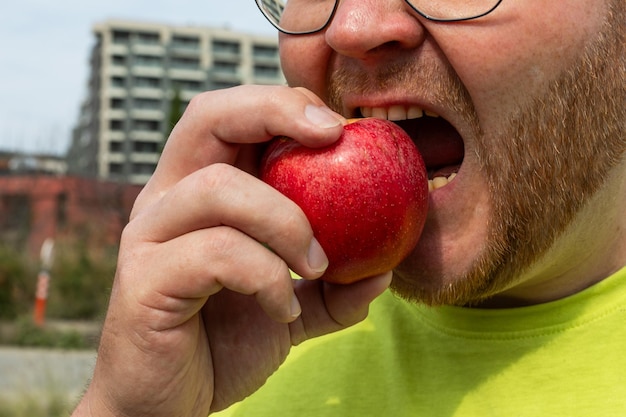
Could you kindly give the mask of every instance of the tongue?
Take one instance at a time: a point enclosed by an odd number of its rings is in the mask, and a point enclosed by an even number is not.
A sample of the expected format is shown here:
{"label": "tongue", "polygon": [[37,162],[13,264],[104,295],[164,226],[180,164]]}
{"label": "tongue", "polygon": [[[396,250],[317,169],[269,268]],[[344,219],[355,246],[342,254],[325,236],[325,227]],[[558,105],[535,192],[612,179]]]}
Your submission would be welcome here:
{"label": "tongue", "polygon": [[457,171],[464,157],[464,147],[462,139],[456,130],[443,118],[424,117],[419,119],[409,120],[397,122],[411,137],[419,150],[429,171],[435,171],[442,176]]}
{"label": "tongue", "polygon": [[438,177],[448,177],[452,174],[454,173],[458,173],[458,172],[460,168],[460,164],[455,164],[457,165],[450,165],[442,167],[438,169],[428,171],[428,178],[431,179]]}

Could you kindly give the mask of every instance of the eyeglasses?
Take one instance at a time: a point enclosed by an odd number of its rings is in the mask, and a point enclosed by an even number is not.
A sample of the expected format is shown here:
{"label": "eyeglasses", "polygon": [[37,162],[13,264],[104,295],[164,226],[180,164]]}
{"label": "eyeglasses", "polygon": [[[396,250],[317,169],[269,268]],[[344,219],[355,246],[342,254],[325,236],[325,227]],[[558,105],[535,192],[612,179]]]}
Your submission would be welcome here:
{"label": "eyeglasses", "polygon": [[[340,0],[255,0],[257,5],[263,14],[270,22],[275,27],[280,31],[287,34],[310,34],[324,29],[331,20]],[[452,22],[476,19],[488,14],[498,7],[503,0],[405,0],[418,14],[429,20],[441,22]]]}

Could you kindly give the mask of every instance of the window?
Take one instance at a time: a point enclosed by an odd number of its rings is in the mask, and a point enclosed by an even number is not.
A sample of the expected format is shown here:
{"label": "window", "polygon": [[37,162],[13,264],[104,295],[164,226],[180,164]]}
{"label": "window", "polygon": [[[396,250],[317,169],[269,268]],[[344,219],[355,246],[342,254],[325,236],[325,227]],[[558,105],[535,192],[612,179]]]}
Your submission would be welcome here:
{"label": "window", "polygon": [[136,65],[140,66],[157,67],[162,66],[162,59],[160,56],[144,55],[138,55],[133,58],[133,63]]}
{"label": "window", "polygon": [[133,144],[133,151],[139,153],[156,153],[158,150],[158,144],[154,142],[138,141],[134,141]]}
{"label": "window", "polygon": [[183,90],[197,91],[201,91],[203,87],[203,82],[201,81],[189,80],[172,80],[173,85]]}
{"label": "window", "polygon": [[119,175],[123,173],[123,165],[120,163],[109,163],[109,173],[115,175]]}
{"label": "window", "polygon": [[240,52],[240,45],[238,42],[234,41],[218,40],[214,40],[212,45],[214,53],[237,54],[237,56]]}
{"label": "window", "polygon": [[134,163],[132,167],[132,173],[137,175],[150,175],[154,172],[156,168],[156,164],[150,163]]}
{"label": "window", "polygon": [[275,46],[257,45],[253,45],[253,56],[257,58],[274,58],[278,57],[278,48]]}
{"label": "window", "polygon": [[254,68],[254,77],[274,78],[279,76],[279,68],[274,66],[259,65],[255,65]]}
{"label": "window", "polygon": [[110,120],[109,125],[110,130],[115,131],[120,131],[124,129],[124,124],[123,120],[122,120],[112,119],[114,120]]}
{"label": "window", "polygon": [[57,208],[56,212],[57,224],[60,228],[67,226],[67,207],[68,197],[66,193],[61,193],[57,195],[57,202],[56,206]]}
{"label": "window", "polygon": [[125,66],[127,62],[126,56],[122,55],[114,55],[111,57],[112,63],[112,65],[117,66]]}
{"label": "window", "polygon": [[121,87],[121,88],[125,87],[126,79],[123,77],[115,76],[111,78],[111,86],[114,87]]}
{"label": "window", "polygon": [[135,77],[133,81],[135,87],[154,88],[159,88],[161,85],[161,79],[152,77]]}
{"label": "window", "polygon": [[153,44],[151,45],[159,44],[160,40],[160,38],[159,33],[149,32],[140,32],[136,34],[136,38],[139,43],[146,44]]}
{"label": "window", "polygon": [[161,101],[157,99],[139,98],[135,98],[133,101],[133,107],[137,109],[152,110],[156,110],[161,109]]}
{"label": "window", "polygon": [[199,49],[200,43],[199,38],[190,36],[178,35],[174,35],[172,38],[172,46],[177,47],[188,49]]}
{"label": "window", "polygon": [[130,32],[126,31],[118,30],[114,30],[112,34],[112,39],[113,43],[120,44],[125,44],[129,42],[130,38]]}
{"label": "window", "polygon": [[[31,211],[31,202],[28,194],[4,194],[0,196],[0,230],[7,234],[12,238],[8,240],[20,241],[26,238],[30,229]],[[3,235],[3,241],[7,237]]]}
{"label": "window", "polygon": [[143,131],[158,132],[160,129],[159,125],[159,121],[153,120],[133,120],[133,128],[134,130]]}
{"label": "window", "polygon": [[109,151],[113,153],[121,153],[123,150],[123,143],[118,141],[113,141],[109,142]]}
{"label": "window", "polygon": [[112,98],[110,101],[110,107],[113,109],[123,109],[125,105],[125,100],[122,98]]}
{"label": "window", "polygon": [[171,58],[171,68],[188,69],[198,69],[200,66],[200,62],[198,58],[190,58],[176,57]]}
{"label": "window", "polygon": [[224,89],[234,87],[240,85],[239,83],[228,82],[214,81],[210,84],[212,85],[212,89]]}
{"label": "window", "polygon": [[232,74],[236,74],[237,72],[238,65],[234,63],[217,61],[216,63],[215,61],[213,67],[216,72],[223,73]]}

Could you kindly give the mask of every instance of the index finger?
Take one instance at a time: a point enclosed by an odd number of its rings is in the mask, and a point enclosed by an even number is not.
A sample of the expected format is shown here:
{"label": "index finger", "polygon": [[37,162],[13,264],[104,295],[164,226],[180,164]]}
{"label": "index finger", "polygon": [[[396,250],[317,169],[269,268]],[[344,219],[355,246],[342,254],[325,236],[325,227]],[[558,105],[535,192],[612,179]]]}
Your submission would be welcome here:
{"label": "index finger", "polygon": [[316,147],[326,145],[337,139],[341,132],[344,119],[326,107],[318,97],[306,89],[281,86],[252,86],[248,85],[203,93],[195,97],[170,135],[156,170],[154,174],[142,192],[136,203],[134,211],[139,210],[159,198],[176,183],[191,173],[209,165],[220,162],[234,164],[237,159],[239,145],[265,142],[275,136],[284,135],[292,137],[308,146]]}

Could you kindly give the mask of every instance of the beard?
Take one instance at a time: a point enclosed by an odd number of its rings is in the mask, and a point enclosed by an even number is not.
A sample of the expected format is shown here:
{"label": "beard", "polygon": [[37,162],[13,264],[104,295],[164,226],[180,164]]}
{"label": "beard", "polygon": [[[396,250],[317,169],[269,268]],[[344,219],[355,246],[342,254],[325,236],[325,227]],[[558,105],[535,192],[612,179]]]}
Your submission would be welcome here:
{"label": "beard", "polygon": [[410,90],[417,94],[432,95],[471,122],[477,138],[475,151],[487,184],[492,210],[484,247],[476,256],[471,266],[461,277],[426,276],[420,271],[404,267],[401,279],[394,277],[392,289],[403,298],[432,305],[448,304],[457,305],[476,304],[513,285],[520,275],[546,254],[572,223],[580,211],[602,187],[611,170],[623,161],[626,145],[624,134],[626,89],[624,51],[625,37],[623,24],[625,4],[624,0],[614,0],[610,6],[609,17],[594,40],[590,41],[578,61],[549,83],[548,88],[517,110],[498,132],[483,133],[466,91],[452,69],[413,63],[391,67],[374,78],[341,70],[329,80],[329,104],[336,109],[341,109],[341,96],[347,91],[373,91],[405,85],[421,85],[422,91]]}

